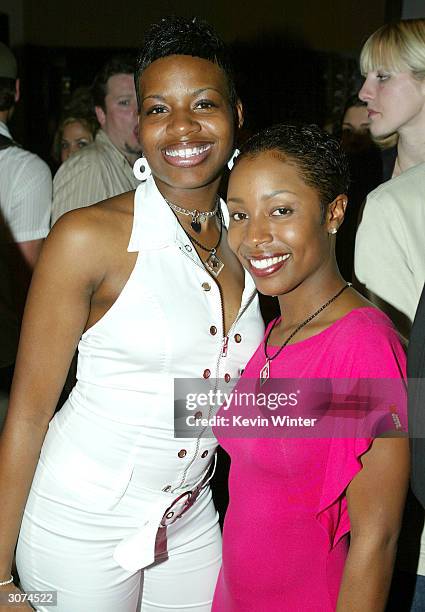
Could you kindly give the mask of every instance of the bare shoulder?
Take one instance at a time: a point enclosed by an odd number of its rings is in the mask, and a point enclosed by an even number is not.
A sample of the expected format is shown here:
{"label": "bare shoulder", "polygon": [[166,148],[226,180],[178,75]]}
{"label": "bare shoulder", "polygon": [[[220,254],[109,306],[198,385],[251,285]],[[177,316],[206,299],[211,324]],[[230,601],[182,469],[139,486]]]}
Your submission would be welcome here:
{"label": "bare shoulder", "polygon": [[128,244],[133,220],[133,208],[134,192],[128,192],[90,206],[70,211],[61,217],[54,225],[49,235],[47,242],[53,242],[71,248],[79,249],[86,253],[102,251],[108,247],[118,246],[122,243]]}

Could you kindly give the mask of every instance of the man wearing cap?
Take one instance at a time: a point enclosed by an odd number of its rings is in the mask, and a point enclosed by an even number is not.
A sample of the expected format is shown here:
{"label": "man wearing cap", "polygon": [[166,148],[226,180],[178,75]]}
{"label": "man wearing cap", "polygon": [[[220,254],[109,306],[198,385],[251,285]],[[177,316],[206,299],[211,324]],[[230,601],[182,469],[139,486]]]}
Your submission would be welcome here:
{"label": "man wearing cap", "polygon": [[132,167],[137,158],[141,157],[141,149],[138,139],[138,117],[136,95],[133,76],[134,68],[132,61],[125,57],[114,57],[107,62],[95,78],[92,89],[94,106],[100,128],[93,143],[69,158],[59,169],[54,180],[52,223],[68,211],[95,203],[134,189],[138,186],[139,182],[133,175]]}
{"label": "man wearing cap", "polygon": [[0,42],[0,390],[7,391],[9,386],[16,352],[20,321],[32,271],[37,260],[44,238],[48,235],[52,201],[52,183],[51,174],[47,164],[34,154],[26,151],[14,142],[7,124],[11,118],[20,93],[16,59],[8,47]]}

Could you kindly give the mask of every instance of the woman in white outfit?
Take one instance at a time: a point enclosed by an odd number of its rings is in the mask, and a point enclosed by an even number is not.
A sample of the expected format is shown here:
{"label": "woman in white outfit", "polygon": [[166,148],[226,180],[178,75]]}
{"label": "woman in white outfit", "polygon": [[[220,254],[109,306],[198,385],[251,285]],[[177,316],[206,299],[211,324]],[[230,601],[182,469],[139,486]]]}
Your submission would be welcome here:
{"label": "woman in white outfit", "polygon": [[[12,396],[0,448],[0,612],[6,593],[20,593],[9,581],[14,548],[20,530],[16,559],[22,586],[25,591],[57,591],[57,612],[209,611],[221,555],[220,533],[208,483],[216,445],[202,428],[182,439],[174,437],[174,379],[220,379],[230,388],[263,335],[263,327],[253,284],[227,246],[224,232],[228,217],[225,204],[217,199],[217,191],[226,164],[232,156],[236,130],[243,120],[222,42],[204,22],[169,17],[150,29],[137,65],[136,84],[140,107],[140,139],[145,156],[134,169],[143,181],[137,190],[67,214],[52,229],[35,274],[26,311]],[[64,407],[50,421],[76,345],[79,351],[77,383]],[[50,610],[45,604],[34,602],[36,610]],[[198,410],[197,417],[208,416],[207,408]]]}
{"label": "woman in white outfit", "polygon": [[[425,220],[424,191],[425,161],[425,19],[411,19],[384,25],[372,34],[363,47],[360,58],[360,64],[365,81],[359,93],[360,99],[367,103],[370,131],[375,138],[387,144],[397,145],[397,154],[391,180],[382,184],[368,195],[356,237],[355,256],[355,275],[369,298],[390,316],[400,332],[408,339],[425,278],[425,267],[423,231]],[[408,496],[404,525],[399,542],[399,560],[396,566],[402,571],[396,571],[393,592],[388,610],[419,612],[425,610],[425,531],[419,536],[423,523],[422,511],[416,504],[412,497]]]}

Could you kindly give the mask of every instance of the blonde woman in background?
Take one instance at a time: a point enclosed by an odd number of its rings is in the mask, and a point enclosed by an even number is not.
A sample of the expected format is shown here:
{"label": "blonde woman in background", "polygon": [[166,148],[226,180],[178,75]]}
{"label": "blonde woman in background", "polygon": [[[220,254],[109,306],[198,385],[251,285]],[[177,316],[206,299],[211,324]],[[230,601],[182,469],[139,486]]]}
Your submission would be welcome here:
{"label": "blonde woman in background", "polygon": [[360,100],[366,102],[370,126],[370,132],[381,144],[389,146],[397,144],[397,157],[392,177],[397,176],[408,169],[425,161],[425,19],[414,19],[384,25],[371,35],[363,47],[360,58],[360,69],[366,79],[359,93]]}
{"label": "blonde woman in background", "polygon": [[[414,19],[384,25],[371,35],[363,47],[359,63],[366,80],[358,95],[367,105],[371,133],[376,140],[386,146],[396,145],[396,158],[390,179],[368,195],[356,238],[355,257],[355,274],[368,297],[389,314],[401,333],[408,339],[425,279],[424,234],[425,220],[425,19]],[[398,584],[394,586],[400,594],[400,600],[395,592],[391,610],[425,611],[425,535],[420,539],[418,532],[423,521],[421,511],[412,496],[405,520],[404,534],[400,538],[400,555]],[[408,595],[414,590],[413,603]]]}

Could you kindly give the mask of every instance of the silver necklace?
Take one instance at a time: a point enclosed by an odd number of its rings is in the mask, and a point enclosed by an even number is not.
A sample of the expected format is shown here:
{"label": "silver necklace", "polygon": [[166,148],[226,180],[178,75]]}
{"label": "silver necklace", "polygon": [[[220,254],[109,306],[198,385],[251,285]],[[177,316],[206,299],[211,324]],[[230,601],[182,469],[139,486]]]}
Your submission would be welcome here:
{"label": "silver necklace", "polygon": [[265,364],[261,370],[259,375],[261,387],[270,378],[271,362],[280,354],[283,349],[295,335],[299,331],[334,301],[348,288],[352,285],[348,283],[317,310],[307,318],[300,324],[296,328],[283,343],[274,355],[269,356],[267,352],[267,347],[270,336],[277,323],[278,318],[275,319],[268,333],[264,343],[264,353],[266,360]]}
{"label": "silver necklace", "polygon": [[171,202],[164,198],[166,202],[170,207],[173,211],[186,216],[191,216],[192,218],[190,225],[193,230],[194,231],[199,234],[201,231],[201,223],[205,222],[207,218],[211,218],[217,214],[219,207],[220,198],[217,196],[215,207],[212,211],[205,212],[201,211],[185,209]]}
{"label": "silver necklace", "polygon": [[[224,268],[224,262],[218,257],[217,250],[221,242],[224,222],[219,204],[219,197],[216,202],[218,207],[213,214],[216,214],[220,224],[219,236],[216,244],[211,249],[205,246],[189,234],[181,224],[177,216],[176,215],[177,220],[190,241],[198,246],[203,250],[209,253],[209,256],[203,264],[216,279]],[[174,211],[173,206],[171,207]]]}
{"label": "silver necklace", "polygon": [[206,247],[193,237],[187,234],[190,240],[201,248],[205,251],[210,253],[204,264],[213,276],[217,278],[220,273],[224,267],[224,262],[219,258],[217,254],[217,250],[220,244],[222,236],[223,224],[223,220],[221,214],[219,214],[218,217],[220,224],[220,228],[219,237],[217,242],[215,246],[211,248]]}

